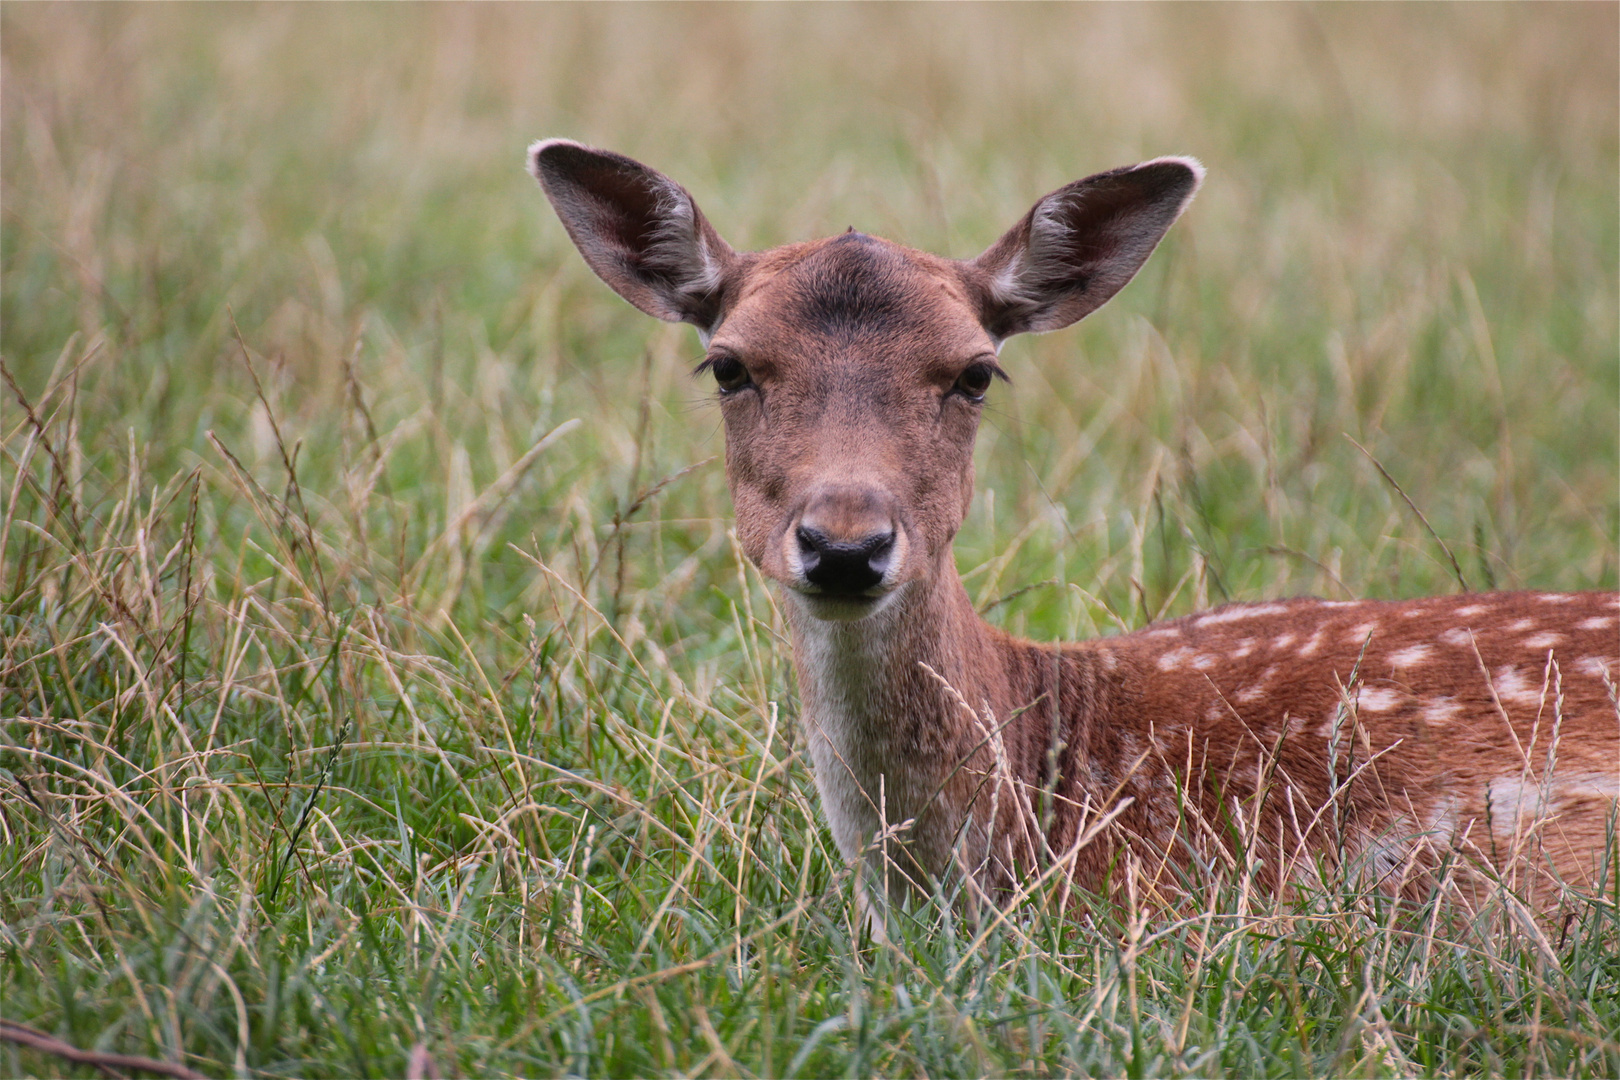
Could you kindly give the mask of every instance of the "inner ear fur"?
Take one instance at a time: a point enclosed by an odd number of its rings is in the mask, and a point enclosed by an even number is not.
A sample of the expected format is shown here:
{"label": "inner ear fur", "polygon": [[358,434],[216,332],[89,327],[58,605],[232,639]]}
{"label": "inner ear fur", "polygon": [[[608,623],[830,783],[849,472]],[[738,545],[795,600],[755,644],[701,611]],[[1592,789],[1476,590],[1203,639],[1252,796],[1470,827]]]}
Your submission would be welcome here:
{"label": "inner ear fur", "polygon": [[1130,281],[1192,198],[1204,176],[1204,167],[1193,158],[1172,156],[1087,177],[1055,190],[1038,201],[1023,219],[980,256],[965,265],[982,299],[981,322],[998,341],[1019,333],[1049,331],[1068,326],[1098,308]]}
{"label": "inner ear fur", "polygon": [[562,139],[538,141],[529,148],[528,164],[585,261],[615,292],[645,313],[667,321],[684,321],[710,332],[720,319],[728,273],[737,256],[706,220],[688,192],[666,176],[627,157]]}

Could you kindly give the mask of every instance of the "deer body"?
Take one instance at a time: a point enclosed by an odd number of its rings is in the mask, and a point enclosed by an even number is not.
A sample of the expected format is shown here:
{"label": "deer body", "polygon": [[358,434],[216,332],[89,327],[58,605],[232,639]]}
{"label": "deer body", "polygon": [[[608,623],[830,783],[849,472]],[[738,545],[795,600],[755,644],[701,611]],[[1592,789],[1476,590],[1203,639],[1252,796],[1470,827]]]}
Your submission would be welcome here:
{"label": "deer body", "polygon": [[1006,337],[1064,327],[1100,306],[1131,278],[1196,191],[1203,169],[1190,159],[1162,159],[1080,180],[1046,196],[997,243],[973,261],[948,260],[857,233],[750,254],[729,249],[678,184],[628,158],[557,139],[532,146],[530,164],[583,256],[605,282],[646,313],[698,327],[719,389],[739,539],[747,556],[783,590],[809,750],[826,814],[841,852],[869,867],[874,891],[926,892],[953,876],[976,894],[1001,901],[1045,874],[1095,889],[1128,874],[1151,890],[1171,891],[1189,861],[1245,858],[1272,888],[1313,873],[1324,860],[1393,892],[1425,890],[1436,867],[1460,859],[1479,882],[1498,874],[1528,894],[1603,880],[1620,792],[1620,594],[1470,594],[1398,602],[1297,600],[1234,605],[1095,642],[1055,645],[1016,640],[978,618],[956,572],[951,546],[973,493],[972,444]]}
{"label": "deer body", "polygon": [[[1620,783],[1620,722],[1603,672],[1615,670],[1620,598],[1606,593],[1556,594],[1525,592],[1441,597],[1401,602],[1296,600],[1232,605],[1091,643],[1044,645],[1014,639],[980,622],[963,595],[950,635],[907,635],[905,625],[794,626],[795,660],[818,783],[835,836],[846,854],[865,850],[885,828],[915,822],[878,855],[890,870],[890,892],[967,865],[982,888],[1002,896],[1056,858],[1078,885],[1098,889],[1128,853],[1154,886],[1170,891],[1190,849],[1207,848],[1236,826],[1260,859],[1258,878],[1273,887],[1314,874],[1322,852],[1385,889],[1421,895],[1450,851],[1502,870],[1521,863],[1516,882],[1528,893],[1597,879]],[[1119,812],[1093,842],[1071,851],[1090,826],[1116,807]]]}

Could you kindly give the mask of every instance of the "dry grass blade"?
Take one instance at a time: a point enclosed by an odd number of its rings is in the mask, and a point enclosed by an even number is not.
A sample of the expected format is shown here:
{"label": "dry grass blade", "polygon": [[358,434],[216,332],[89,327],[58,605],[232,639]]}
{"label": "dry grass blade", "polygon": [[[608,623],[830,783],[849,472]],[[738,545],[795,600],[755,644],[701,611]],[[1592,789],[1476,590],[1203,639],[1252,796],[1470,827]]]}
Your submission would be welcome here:
{"label": "dry grass blade", "polygon": [[1408,494],[1381,463],[1362,445],[1346,433],[1344,437],[1373,464],[1380,474],[1400,496],[1444,553],[1460,586],[1465,593],[1472,591],[1455,557],[1448,546]]}
{"label": "dry grass blade", "polygon": [[125,1072],[142,1072],[182,1080],[205,1080],[204,1075],[181,1065],[140,1056],[108,1053],[82,1050],[47,1034],[9,1020],[0,1019],[0,1040],[17,1044],[78,1064],[92,1066],[113,1077]]}

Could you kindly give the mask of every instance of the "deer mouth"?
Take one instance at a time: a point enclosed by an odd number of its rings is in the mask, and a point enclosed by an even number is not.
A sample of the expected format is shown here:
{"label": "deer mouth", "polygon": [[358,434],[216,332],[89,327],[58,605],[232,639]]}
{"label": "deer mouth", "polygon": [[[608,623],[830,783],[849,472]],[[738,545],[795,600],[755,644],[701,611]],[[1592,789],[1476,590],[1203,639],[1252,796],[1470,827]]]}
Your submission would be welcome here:
{"label": "deer mouth", "polygon": [[816,619],[831,622],[853,622],[867,618],[886,607],[899,590],[894,586],[873,589],[859,593],[834,593],[792,585],[789,590],[801,609]]}

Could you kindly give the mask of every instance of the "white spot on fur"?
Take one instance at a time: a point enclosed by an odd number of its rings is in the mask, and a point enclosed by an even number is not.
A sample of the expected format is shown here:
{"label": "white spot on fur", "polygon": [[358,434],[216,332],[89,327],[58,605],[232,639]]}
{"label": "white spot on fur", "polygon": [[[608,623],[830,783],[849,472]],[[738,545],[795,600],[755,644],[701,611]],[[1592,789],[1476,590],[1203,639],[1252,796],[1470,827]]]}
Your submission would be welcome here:
{"label": "white spot on fur", "polygon": [[1250,704],[1256,703],[1264,699],[1267,695],[1265,687],[1259,683],[1249,686],[1236,695],[1236,700],[1243,703]]}
{"label": "white spot on fur", "polygon": [[1452,628],[1437,634],[1437,640],[1445,644],[1457,647],[1469,647],[1472,641],[1472,635],[1468,630],[1457,628]]}
{"label": "white spot on fur", "polygon": [[1279,650],[1287,648],[1296,640],[1296,635],[1291,632],[1285,632],[1272,640],[1270,647],[1274,650]]}
{"label": "white spot on fur", "polygon": [[1539,651],[1549,649],[1557,645],[1564,640],[1564,635],[1549,631],[1545,631],[1526,638],[1522,641],[1523,646],[1529,649]]}
{"label": "white spot on fur", "polygon": [[1317,734],[1324,739],[1333,739],[1337,735],[1343,735],[1343,729],[1349,726],[1348,717],[1341,718],[1339,707],[1335,705],[1334,709],[1330,709],[1325,720],[1317,729]]}
{"label": "white spot on fur", "polygon": [[1143,636],[1157,638],[1169,638],[1181,636],[1182,632],[1179,628],[1171,627],[1143,631]]}
{"label": "white spot on fur", "polygon": [[1399,705],[1403,696],[1400,692],[1393,689],[1377,687],[1370,688],[1362,687],[1357,694],[1357,708],[1362,711],[1383,712],[1389,711]]}
{"label": "white spot on fur", "polygon": [[1309,657],[1315,655],[1320,648],[1325,631],[1325,629],[1318,629],[1312,636],[1298,651],[1298,655],[1302,657]]}
{"label": "white spot on fur", "polygon": [[1601,630],[1615,625],[1617,621],[1616,616],[1596,616],[1581,621],[1575,624],[1576,628],[1582,630]]}
{"label": "white spot on fur", "polygon": [[1467,618],[1486,612],[1489,609],[1487,605],[1477,603],[1462,606],[1454,609],[1453,613],[1455,616]]}
{"label": "white spot on fur", "polygon": [[1388,661],[1391,666],[1398,669],[1404,669],[1420,665],[1428,661],[1433,653],[1431,647],[1425,644],[1418,644],[1397,651],[1389,655]]}
{"label": "white spot on fur", "polygon": [[1447,797],[1438,801],[1427,816],[1426,827],[1430,833],[1448,837],[1454,833],[1457,825],[1456,814],[1456,799]]}
{"label": "white spot on fur", "polygon": [[[1558,776],[1545,783],[1540,777],[1515,775],[1495,779],[1488,785],[1492,820],[1500,831],[1512,831],[1516,819],[1527,817],[1547,817],[1557,814],[1571,803],[1591,799],[1620,799],[1620,778],[1612,774],[1591,773]],[[1507,830],[1502,829],[1502,823],[1507,823]]]}
{"label": "white spot on fur", "polygon": [[1603,678],[1605,674],[1616,666],[1616,661],[1596,656],[1589,656],[1581,659],[1573,665],[1575,670],[1596,678]]}
{"label": "white spot on fur", "polygon": [[1542,602],[1559,604],[1571,602],[1577,598],[1572,594],[1546,593],[1538,594],[1538,599]]}
{"label": "white spot on fur", "polygon": [[1196,625],[1202,627],[1285,613],[1288,606],[1278,603],[1263,603],[1237,606],[1206,615],[1198,619]]}
{"label": "white spot on fur", "polygon": [[1235,658],[1243,658],[1248,656],[1254,651],[1255,645],[1254,639],[1250,638],[1244,638],[1239,641],[1236,647],[1231,654]]}
{"label": "white spot on fur", "polygon": [[1535,619],[1529,618],[1521,618],[1508,625],[1504,629],[1508,632],[1515,633],[1527,631],[1535,628],[1540,625]]}
{"label": "white spot on fur", "polygon": [[1565,798],[1589,798],[1620,799],[1620,775],[1600,773],[1563,775],[1555,779],[1552,785],[1555,795]]}
{"label": "white spot on fur", "polygon": [[1528,706],[1540,705],[1543,696],[1541,686],[1530,682],[1522,670],[1511,665],[1505,665],[1497,670],[1493,682],[1497,695],[1503,702]]}
{"label": "white spot on fur", "polygon": [[1352,644],[1360,645],[1366,642],[1374,633],[1377,629],[1379,624],[1375,622],[1366,622],[1351,629],[1347,638]]}
{"label": "white spot on fur", "polygon": [[1191,666],[1195,669],[1201,671],[1206,671],[1216,666],[1220,662],[1216,656],[1209,654],[1200,654],[1192,659]]}
{"label": "white spot on fur", "polygon": [[1463,711],[1463,706],[1448,696],[1441,695],[1426,700],[1420,711],[1420,716],[1425,723],[1437,725],[1447,723]]}
{"label": "white spot on fur", "polygon": [[1500,829],[1504,823],[1511,827],[1513,820],[1535,812],[1538,805],[1543,802],[1544,796],[1539,784],[1527,783],[1519,776],[1497,778],[1489,783],[1488,794],[1492,822]]}
{"label": "white spot on fur", "polygon": [[1318,606],[1329,608],[1342,608],[1359,606],[1363,601],[1344,601],[1320,600]]}
{"label": "white spot on fur", "polygon": [[1180,647],[1168,651],[1162,654],[1157,661],[1157,665],[1160,671],[1169,672],[1175,670],[1193,655],[1193,650],[1186,647]]}

